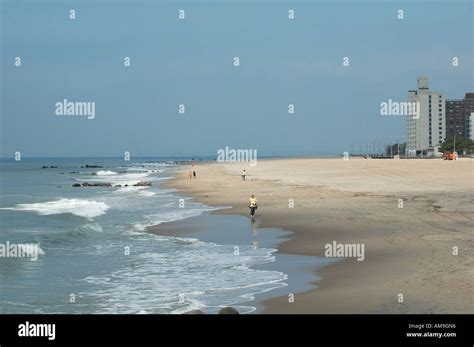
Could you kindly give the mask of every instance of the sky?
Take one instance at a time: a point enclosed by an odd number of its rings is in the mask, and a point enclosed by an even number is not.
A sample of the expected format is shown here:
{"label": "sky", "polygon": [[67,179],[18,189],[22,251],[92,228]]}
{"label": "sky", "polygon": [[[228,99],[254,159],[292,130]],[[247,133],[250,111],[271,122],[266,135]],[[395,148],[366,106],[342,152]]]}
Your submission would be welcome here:
{"label": "sky", "polygon": [[[345,1],[210,1],[94,0],[70,1],[0,0],[0,65],[0,157],[13,157],[17,150],[25,157],[59,157],[122,156],[126,150],[133,156],[213,156],[221,148],[256,149],[259,155],[307,155],[338,154],[374,142],[388,143],[405,134],[405,119],[400,116],[381,116],[379,103],[390,100],[406,101],[408,90],[416,88],[417,76],[426,75],[431,89],[445,93],[448,99],[461,99],[466,92],[474,92],[473,55],[473,0]],[[55,104],[65,99],[74,102],[95,102],[95,117],[57,115]],[[458,57],[460,66],[452,67],[452,57]],[[288,19],[288,9],[295,10],[295,19]],[[179,9],[185,10],[185,20],[178,19]],[[288,114],[288,104],[294,104],[295,114]],[[177,107],[185,104],[185,114],[179,114]],[[349,66],[343,67],[343,57],[349,57]],[[21,66],[15,66],[15,57],[21,57]],[[124,66],[124,57],[130,57],[130,66]],[[234,66],[234,57],[239,57],[241,66]],[[75,9],[75,19],[70,19],[70,9]],[[405,18],[397,19],[400,8]]]}

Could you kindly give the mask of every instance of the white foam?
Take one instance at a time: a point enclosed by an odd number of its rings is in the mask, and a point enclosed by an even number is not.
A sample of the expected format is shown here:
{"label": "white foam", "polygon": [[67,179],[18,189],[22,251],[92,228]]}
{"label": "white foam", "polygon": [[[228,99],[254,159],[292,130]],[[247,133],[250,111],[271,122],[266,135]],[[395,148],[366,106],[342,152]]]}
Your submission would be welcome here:
{"label": "white foam", "polygon": [[202,207],[197,208],[185,208],[157,214],[149,215],[145,216],[146,221],[143,223],[138,223],[134,224],[134,228],[139,231],[143,231],[148,227],[161,224],[167,222],[169,222],[181,220],[199,215],[206,211],[210,211],[215,210],[220,208]]}
{"label": "white foam", "polygon": [[143,235],[143,233],[135,231],[129,230],[127,230],[123,232],[122,235],[135,236],[139,236]]}
{"label": "white foam", "polygon": [[175,239],[177,243],[186,244],[191,244],[199,242],[199,240],[194,238],[187,238],[175,237]]}
{"label": "white foam", "polygon": [[[125,171],[118,172],[107,170],[102,170],[92,173],[97,178],[88,178],[87,181],[91,183],[109,183],[113,185],[129,186],[133,186],[141,181],[155,181],[172,179],[175,177],[163,177],[149,176],[166,171],[162,169],[149,169],[141,167],[130,167]],[[81,182],[85,181],[84,177],[75,177],[74,180]],[[124,189],[119,192],[126,192]]]}
{"label": "white foam", "polygon": [[274,261],[274,249],[254,249],[250,246],[240,245],[240,256],[234,255],[234,245],[220,245],[198,241],[186,246],[175,243],[176,238],[163,238],[164,243],[153,245],[153,253],[143,251],[137,252],[133,260],[134,264],[133,268],[125,267],[114,272],[103,275],[93,275],[85,278],[86,282],[94,285],[94,290],[83,295],[100,300],[101,304],[95,309],[95,313],[135,313],[144,310],[150,313],[181,313],[195,309],[202,309],[206,312],[215,313],[221,308],[227,306],[235,307],[242,313],[249,313],[256,309],[251,306],[242,306],[243,303],[252,301],[257,294],[285,286],[288,278],[283,272],[253,269],[253,266]]}
{"label": "white foam", "polygon": [[129,186],[125,187],[122,187],[113,192],[115,193],[127,193],[139,191],[148,188],[145,186]]}
{"label": "white foam", "polygon": [[136,163],[135,165],[139,166],[148,167],[164,167],[175,166],[175,164],[173,163],[165,163],[159,162],[161,163]]}
{"label": "white foam", "polygon": [[138,194],[141,196],[148,197],[156,195],[156,194],[157,193],[146,190],[142,190],[141,192],[140,190]]}
{"label": "white foam", "polygon": [[112,185],[117,185],[119,184],[124,185],[126,184],[130,186],[142,181],[150,175],[150,174],[151,173],[148,172],[144,173],[129,173],[125,174],[115,175],[111,177],[106,176],[101,179],[100,182],[106,182],[114,184]]}
{"label": "white foam", "polygon": [[95,223],[91,224],[86,224],[81,227],[82,230],[86,231],[90,231],[98,233],[102,233],[103,232],[103,228],[99,224]]}
{"label": "white foam", "polygon": [[94,173],[98,176],[102,176],[117,175],[117,172],[112,171],[108,170],[101,170]]}
{"label": "white foam", "polygon": [[160,173],[165,171],[167,170],[161,169],[147,169],[143,168],[131,167],[132,168],[128,168],[127,171],[132,172],[134,171],[139,172],[145,172],[156,173]]}
{"label": "white foam", "polygon": [[1,208],[4,209],[22,211],[30,211],[35,212],[41,215],[51,215],[69,213],[90,219],[105,214],[109,207],[108,205],[103,202],[93,201],[95,200],[75,199],[68,199],[62,198],[58,200],[40,203],[24,204],[19,204],[14,207],[6,208]]}

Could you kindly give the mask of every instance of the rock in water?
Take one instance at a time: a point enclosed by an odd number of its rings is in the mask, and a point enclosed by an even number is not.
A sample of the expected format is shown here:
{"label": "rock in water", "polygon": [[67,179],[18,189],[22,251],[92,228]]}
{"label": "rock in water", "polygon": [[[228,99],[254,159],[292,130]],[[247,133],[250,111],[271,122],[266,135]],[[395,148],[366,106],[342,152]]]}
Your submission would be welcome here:
{"label": "rock in water", "polygon": [[200,310],[191,310],[189,311],[188,311],[182,314],[192,314],[190,315],[199,314],[203,314],[205,313]]}
{"label": "rock in water", "polygon": [[110,183],[103,182],[93,183],[85,182],[81,185],[82,184],[73,184],[73,187],[112,187],[112,184]]}
{"label": "rock in water", "polygon": [[141,181],[135,184],[133,185],[136,186],[150,186],[152,185],[150,181]]}
{"label": "rock in water", "polygon": [[219,310],[218,314],[239,314],[239,312],[234,308],[230,307],[226,307]]}

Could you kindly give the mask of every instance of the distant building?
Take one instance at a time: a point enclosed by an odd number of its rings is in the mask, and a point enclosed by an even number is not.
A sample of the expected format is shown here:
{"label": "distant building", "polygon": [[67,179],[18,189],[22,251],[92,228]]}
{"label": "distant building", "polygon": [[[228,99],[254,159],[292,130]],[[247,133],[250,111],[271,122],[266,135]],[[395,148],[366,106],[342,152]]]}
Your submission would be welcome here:
{"label": "distant building", "polygon": [[467,127],[468,131],[467,138],[472,141],[474,141],[474,112],[471,112],[468,119],[468,125]]}
{"label": "distant building", "polygon": [[459,137],[465,139],[472,139],[472,128],[471,113],[474,113],[474,93],[466,93],[464,99],[458,100],[446,100],[446,137],[454,137],[455,133]]}
{"label": "distant building", "polygon": [[466,124],[467,122],[466,129],[467,129],[466,134],[466,139],[474,140],[474,93],[466,93],[465,96],[464,102],[464,106],[466,117]]}
{"label": "distant building", "polygon": [[445,106],[445,98],[443,93],[433,92],[429,90],[427,77],[418,77],[417,82],[417,90],[409,90],[408,102],[418,102],[418,115],[415,117],[411,116],[407,116],[406,140],[407,140],[406,151],[408,155],[426,154],[428,150],[440,145],[444,140],[446,135]]}
{"label": "distant building", "polygon": [[467,127],[467,123],[465,115],[464,100],[446,100],[446,137],[454,137],[455,133],[460,137],[465,138],[466,134]]}

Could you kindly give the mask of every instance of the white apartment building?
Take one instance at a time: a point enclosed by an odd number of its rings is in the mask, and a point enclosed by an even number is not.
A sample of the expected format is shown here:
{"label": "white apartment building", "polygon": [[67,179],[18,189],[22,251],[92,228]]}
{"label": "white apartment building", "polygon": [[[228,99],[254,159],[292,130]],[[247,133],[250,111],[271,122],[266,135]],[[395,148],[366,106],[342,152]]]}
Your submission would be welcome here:
{"label": "white apartment building", "polygon": [[433,92],[429,90],[427,77],[418,77],[417,82],[418,89],[409,91],[408,102],[415,102],[419,103],[418,115],[415,117],[411,116],[407,116],[407,122],[406,135],[407,145],[406,147],[407,155],[412,156],[426,152],[430,148],[440,145],[444,140],[446,135],[445,108],[445,97],[443,93]]}

